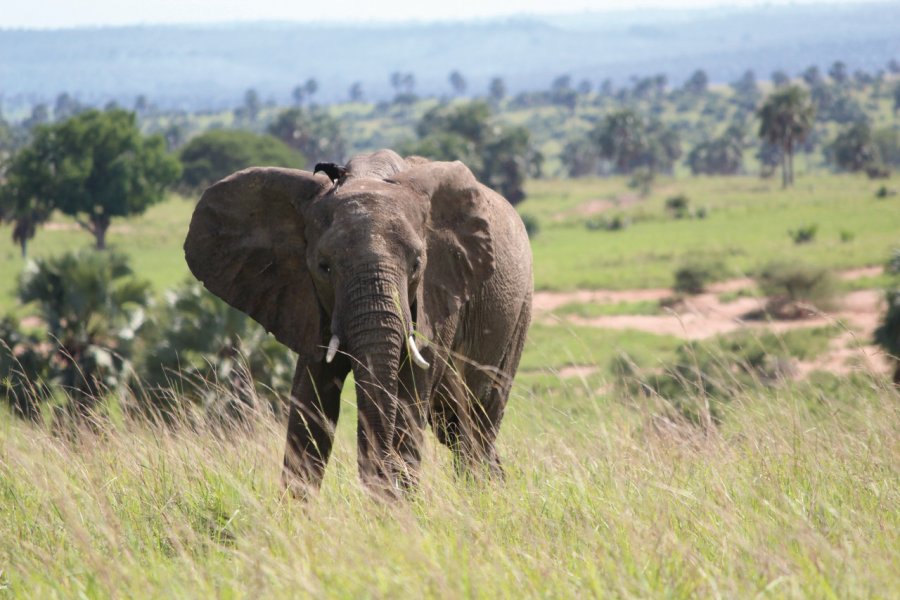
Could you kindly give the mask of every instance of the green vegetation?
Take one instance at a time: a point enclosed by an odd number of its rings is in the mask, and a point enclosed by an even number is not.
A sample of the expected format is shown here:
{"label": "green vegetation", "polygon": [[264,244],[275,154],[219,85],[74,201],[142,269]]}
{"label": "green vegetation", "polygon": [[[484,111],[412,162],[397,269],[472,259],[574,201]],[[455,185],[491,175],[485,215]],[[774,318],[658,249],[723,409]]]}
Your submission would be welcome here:
{"label": "green vegetation", "polygon": [[779,148],[781,152],[782,172],[782,186],[787,187],[794,184],[793,160],[796,146],[805,140],[812,128],[816,109],[807,90],[797,85],[792,85],[775,91],[764,103],[759,110],[760,125],[759,136],[767,142]]}
{"label": "green vegetation", "polygon": [[[888,307],[873,341],[895,356],[898,346],[897,255],[883,273],[837,282],[837,270],[884,264],[900,230],[894,180],[876,183],[852,172],[888,179],[900,153],[885,75],[852,74],[838,61],[824,74],[811,66],[796,83],[780,73],[772,91],[749,70],[727,88],[712,85],[703,69],[671,89],[664,74],[636,77],[623,87],[556,76],[547,90],[507,95],[503,79],[495,78],[485,99],[467,100],[468,82],[461,71],[449,72],[450,99],[419,98],[414,72],[393,72],[394,101],[366,104],[361,84],[350,86],[351,103],[317,107],[318,81],[312,77],[294,89],[291,109],[268,104],[251,88],[233,111],[187,115],[135,102],[142,128],[162,135],[142,138],[134,115],[120,110],[89,111],[66,95],[12,127],[0,119],[2,230],[21,246],[0,251],[0,388],[10,408],[0,412],[0,595],[86,597],[237,596],[620,597],[875,596],[900,586],[894,554],[900,542],[900,456],[897,390],[878,368],[833,374],[830,363],[861,332],[769,320],[807,317],[834,302],[838,291],[889,287]],[[364,494],[355,474],[355,395],[346,384],[335,456],[321,493],[304,504],[286,497],[279,483],[284,431],[282,420],[295,358],[254,323],[186,278],[182,245],[198,188],[254,163],[301,167],[384,146],[465,163],[518,207],[532,242],[538,290],[663,288],[696,295],[726,277],[754,275],[769,304],[756,321],[733,333],[691,341],[662,333],[593,327],[586,319],[661,323],[669,316],[656,300],[585,304],[557,294],[561,308],[536,313],[500,438],[508,477],[491,483],[455,479],[448,453],[428,437],[421,490],[392,507]],[[177,174],[177,160],[184,161],[184,198],[161,191]],[[757,293],[740,279],[723,287],[722,301]],[[77,228],[91,228],[105,253],[86,248]],[[56,160],[71,136],[78,151]],[[768,178],[780,163],[784,189]],[[58,200],[75,189],[79,208]],[[745,318],[749,301],[732,307]],[[30,239],[33,261],[21,255]],[[761,140],[746,134],[758,123]],[[722,332],[737,327],[732,314]]]}
{"label": "green vegetation", "polygon": [[284,428],[275,420],[259,419],[252,426],[225,436],[206,426],[166,430],[128,421],[105,423],[100,435],[84,434],[78,444],[52,438],[43,431],[0,415],[0,485],[6,517],[0,521],[3,591],[13,596],[143,597],[213,595],[262,595],[266,597],[404,595],[414,588],[431,597],[584,595],[693,597],[710,595],[871,596],[899,586],[894,554],[900,540],[898,449],[895,439],[900,423],[895,393],[871,382],[829,378],[776,393],[753,387],[739,392],[722,409],[721,424],[709,432],[673,417],[670,403],[655,397],[618,400],[556,379],[553,392],[532,393],[518,386],[499,441],[507,472],[506,481],[475,485],[454,479],[449,454],[431,442],[426,449],[421,491],[411,501],[394,506],[381,505],[362,493],[355,476],[355,418],[352,397],[344,402],[335,451],[322,492],[304,505],[284,497],[278,483]]}
{"label": "green vegetation", "polygon": [[419,140],[402,145],[402,153],[409,155],[420,155],[433,160],[460,160],[469,167],[480,181],[498,191],[512,204],[520,203],[525,197],[524,184],[527,176],[540,176],[543,156],[532,147],[528,129],[521,126],[502,125],[492,121],[492,109],[488,103],[477,101],[453,106],[437,106],[427,111],[415,127]]}
{"label": "green vegetation", "polygon": [[180,152],[180,159],[183,165],[182,183],[189,189],[200,190],[234,172],[252,166],[273,166],[297,168],[305,166],[306,159],[277,138],[267,135],[260,135],[240,130],[215,130],[198,136],[189,142]]}
{"label": "green vegetation", "polygon": [[684,263],[676,269],[672,288],[676,293],[685,294],[699,294],[704,292],[708,284],[722,277],[725,271],[722,263],[715,259],[703,255],[692,257],[688,257]]}
{"label": "green vegetation", "polygon": [[7,179],[0,189],[0,212],[6,220],[15,221],[13,240],[21,245],[23,256],[26,242],[36,233],[35,226],[46,220],[54,209],[75,218],[76,223],[94,236],[96,249],[105,249],[107,231],[114,217],[138,215],[163,198],[164,189],[176,181],[180,172],[180,163],[166,153],[162,136],[144,137],[137,128],[135,114],[114,109],[103,112],[88,110],[57,124],[38,127],[30,144],[13,156],[6,172]]}
{"label": "green vegetation", "polygon": [[836,291],[834,274],[829,269],[792,261],[779,260],[768,264],[758,273],[757,282],[762,293],[770,298],[769,309],[771,313],[784,317],[796,309],[798,304],[808,304],[821,310],[829,309],[833,304]]}

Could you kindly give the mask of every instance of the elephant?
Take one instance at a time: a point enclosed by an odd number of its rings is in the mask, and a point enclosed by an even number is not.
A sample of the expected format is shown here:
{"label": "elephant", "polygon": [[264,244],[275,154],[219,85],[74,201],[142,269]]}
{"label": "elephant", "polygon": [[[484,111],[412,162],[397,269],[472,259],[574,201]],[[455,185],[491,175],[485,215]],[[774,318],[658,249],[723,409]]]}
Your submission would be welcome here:
{"label": "elephant", "polygon": [[531,248],[522,220],[507,200],[480,182],[462,162],[433,162],[420,157],[403,157],[388,149],[353,157],[346,165],[319,164],[313,172],[260,166],[236,172],[206,189],[194,211],[184,246],[188,267],[207,289],[257,321],[298,356],[291,396],[282,480],[289,492],[303,497],[320,486],[333,444],[343,382],[352,370],[357,390],[357,467],[365,489],[393,496],[417,485],[425,429],[429,424],[439,441],[451,449],[456,469],[467,475],[503,476],[495,442],[530,324],[533,283]]}

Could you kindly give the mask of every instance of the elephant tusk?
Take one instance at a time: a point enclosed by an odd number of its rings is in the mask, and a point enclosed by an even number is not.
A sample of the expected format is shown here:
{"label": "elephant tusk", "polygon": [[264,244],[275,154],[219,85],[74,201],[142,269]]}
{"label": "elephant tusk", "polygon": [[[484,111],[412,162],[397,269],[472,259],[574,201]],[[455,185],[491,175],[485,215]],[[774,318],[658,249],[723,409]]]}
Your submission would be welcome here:
{"label": "elephant tusk", "polygon": [[337,335],[333,335],[330,340],[327,351],[325,359],[327,363],[331,363],[340,345],[340,341]]}
{"label": "elephant tusk", "polygon": [[408,341],[410,351],[413,362],[419,367],[423,369],[428,369],[430,365],[422,356],[415,342],[414,334],[410,334]]}

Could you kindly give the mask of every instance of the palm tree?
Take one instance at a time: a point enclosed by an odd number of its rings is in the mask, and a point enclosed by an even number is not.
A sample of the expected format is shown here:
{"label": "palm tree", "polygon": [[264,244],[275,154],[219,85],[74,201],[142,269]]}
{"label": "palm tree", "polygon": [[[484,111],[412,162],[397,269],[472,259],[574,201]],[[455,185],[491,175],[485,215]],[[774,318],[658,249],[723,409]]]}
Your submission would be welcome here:
{"label": "palm tree", "polygon": [[82,250],[47,259],[39,259],[26,267],[19,282],[18,295],[21,304],[36,303],[39,315],[46,325],[50,344],[54,351],[52,379],[66,390],[74,401],[78,414],[85,415],[103,393],[120,386],[132,371],[129,356],[135,333],[143,323],[143,309],[149,301],[150,283],[134,277],[126,256],[116,252],[104,253]]}
{"label": "palm tree", "polygon": [[774,91],[766,100],[758,113],[761,122],[759,132],[760,138],[780,148],[783,180],[783,188],[792,185],[794,180],[793,165],[793,156],[796,145],[803,142],[812,129],[815,113],[815,108],[807,91],[800,86],[792,85]]}
{"label": "palm tree", "polygon": [[145,345],[140,362],[142,376],[153,410],[168,411],[176,398],[189,399],[201,405],[210,413],[239,415],[238,410],[244,405],[252,405],[262,397],[277,415],[282,410],[280,397],[286,397],[290,390],[296,361],[296,357],[250,318],[207,291],[196,281],[189,281],[167,292],[161,305],[152,314],[147,325],[142,331]]}

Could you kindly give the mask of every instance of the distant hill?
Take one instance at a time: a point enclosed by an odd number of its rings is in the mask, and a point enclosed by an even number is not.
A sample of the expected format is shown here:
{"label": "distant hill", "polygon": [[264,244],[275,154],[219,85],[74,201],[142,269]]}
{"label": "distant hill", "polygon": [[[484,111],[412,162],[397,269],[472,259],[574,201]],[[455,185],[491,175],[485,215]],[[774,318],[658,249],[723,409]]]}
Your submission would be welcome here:
{"label": "distant hill", "polygon": [[368,99],[389,98],[393,93],[388,77],[394,71],[413,72],[418,94],[449,94],[448,73],[456,68],[467,78],[469,93],[483,93],[491,76],[502,75],[510,92],[547,87],[554,77],[568,72],[576,83],[585,77],[595,85],[607,77],[622,83],[630,76],[666,72],[671,83],[679,83],[695,69],[704,68],[713,82],[729,82],[751,67],[762,80],[779,68],[793,75],[813,63],[825,70],[834,60],[844,60],[851,72],[859,68],[875,72],[900,53],[900,2],[871,4],[776,6],[735,9],[593,13],[573,16],[427,24],[359,25],[264,23],[217,26],[147,26],[40,31],[0,29],[0,96],[6,109],[52,99],[64,90],[84,102],[101,104],[113,99],[129,107],[140,93],[164,108],[213,109],[238,105],[246,88],[255,88],[263,99],[287,103],[292,87],[313,76],[319,83],[318,102],[345,100],[350,83],[359,80]]}

